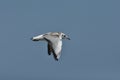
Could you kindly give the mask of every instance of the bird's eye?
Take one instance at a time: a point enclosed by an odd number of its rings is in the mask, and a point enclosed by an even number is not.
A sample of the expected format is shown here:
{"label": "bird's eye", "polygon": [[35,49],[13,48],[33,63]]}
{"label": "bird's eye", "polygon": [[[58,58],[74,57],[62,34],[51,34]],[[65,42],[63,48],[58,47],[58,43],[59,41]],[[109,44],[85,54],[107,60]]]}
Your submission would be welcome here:
{"label": "bird's eye", "polygon": [[65,35],[62,35],[62,37],[65,37]]}

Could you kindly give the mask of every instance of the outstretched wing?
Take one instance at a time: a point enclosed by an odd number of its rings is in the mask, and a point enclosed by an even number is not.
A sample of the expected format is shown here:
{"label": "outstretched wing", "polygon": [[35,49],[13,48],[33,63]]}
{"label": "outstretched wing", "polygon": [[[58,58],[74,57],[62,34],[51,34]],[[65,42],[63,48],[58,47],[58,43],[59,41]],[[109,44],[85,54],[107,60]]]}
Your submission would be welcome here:
{"label": "outstretched wing", "polygon": [[32,38],[30,38],[34,41],[44,40],[44,35],[39,35],[37,36],[36,36]]}
{"label": "outstretched wing", "polygon": [[60,40],[56,40],[53,44],[52,42],[53,53],[55,60],[58,60],[60,58],[62,47],[62,41]]}
{"label": "outstretched wing", "polygon": [[55,59],[56,60],[58,60],[60,58],[60,54],[62,49],[62,40],[58,38],[60,37],[55,36],[47,35],[46,35],[44,37],[47,42],[48,40],[48,54],[52,54],[50,53],[52,52]]}

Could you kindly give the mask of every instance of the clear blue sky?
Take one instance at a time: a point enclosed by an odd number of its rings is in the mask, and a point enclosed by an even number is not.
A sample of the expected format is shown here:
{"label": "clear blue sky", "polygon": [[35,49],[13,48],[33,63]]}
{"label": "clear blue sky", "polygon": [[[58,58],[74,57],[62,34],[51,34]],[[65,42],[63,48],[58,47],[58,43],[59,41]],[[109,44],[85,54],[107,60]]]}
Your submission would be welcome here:
{"label": "clear blue sky", "polygon": [[[0,0],[0,80],[120,80],[120,0]],[[71,39],[70,41],[64,40],[63,45],[62,56],[58,62],[53,59],[53,56],[48,56],[47,51],[47,44],[44,42],[34,42],[29,39],[32,37],[44,33],[51,31],[61,31],[69,35]]]}

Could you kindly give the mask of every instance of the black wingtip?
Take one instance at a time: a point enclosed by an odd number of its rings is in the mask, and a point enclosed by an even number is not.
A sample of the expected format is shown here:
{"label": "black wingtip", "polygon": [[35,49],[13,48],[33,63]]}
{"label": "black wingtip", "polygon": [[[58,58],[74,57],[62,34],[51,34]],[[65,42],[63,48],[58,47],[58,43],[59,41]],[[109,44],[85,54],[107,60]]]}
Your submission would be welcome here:
{"label": "black wingtip", "polygon": [[57,62],[58,60],[57,56],[54,56],[54,58]]}
{"label": "black wingtip", "polygon": [[57,57],[56,59],[55,57],[55,61],[58,61]]}

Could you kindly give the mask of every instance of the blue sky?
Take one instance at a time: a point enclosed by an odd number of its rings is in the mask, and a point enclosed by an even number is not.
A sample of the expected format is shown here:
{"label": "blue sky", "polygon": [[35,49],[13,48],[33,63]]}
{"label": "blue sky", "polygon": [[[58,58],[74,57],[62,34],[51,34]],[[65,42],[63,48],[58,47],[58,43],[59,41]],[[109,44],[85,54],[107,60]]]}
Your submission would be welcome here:
{"label": "blue sky", "polygon": [[[0,34],[1,38],[0,43],[0,79],[3,80],[39,80],[43,79],[48,80],[67,80],[65,79],[74,80],[72,79],[79,80],[116,80],[120,80],[120,36],[120,13],[119,6],[120,1],[116,0],[18,0],[0,0]],[[32,37],[44,33],[58,31],[63,32],[69,35],[71,39],[71,41],[63,40],[63,48],[61,57],[58,62],[53,59],[53,56],[48,56],[47,51],[47,43],[43,42],[34,42],[29,39]]]}

